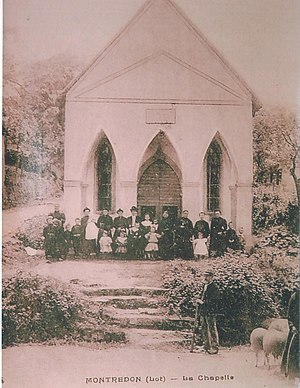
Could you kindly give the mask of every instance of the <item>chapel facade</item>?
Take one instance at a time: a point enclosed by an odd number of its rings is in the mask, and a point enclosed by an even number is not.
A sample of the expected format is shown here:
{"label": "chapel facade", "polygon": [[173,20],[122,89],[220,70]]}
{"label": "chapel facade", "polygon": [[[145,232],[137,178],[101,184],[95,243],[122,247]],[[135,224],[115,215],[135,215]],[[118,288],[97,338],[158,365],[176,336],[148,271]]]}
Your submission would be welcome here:
{"label": "chapel facade", "polygon": [[138,206],[140,213],[150,212],[153,217],[160,218],[165,208],[173,215],[180,215],[182,210],[188,209],[190,218],[196,222],[200,209],[209,214],[218,208],[226,219],[233,222],[236,228],[243,227],[246,237],[250,238],[252,217],[252,94],[244,83],[172,0],[148,0],[127,25],[100,54],[84,73],[73,84],[66,95],[65,128],[65,177],[64,186],[66,215],[71,222],[82,213],[82,209],[87,205],[94,213],[106,207],[113,213],[121,206],[127,214],[132,205]]}

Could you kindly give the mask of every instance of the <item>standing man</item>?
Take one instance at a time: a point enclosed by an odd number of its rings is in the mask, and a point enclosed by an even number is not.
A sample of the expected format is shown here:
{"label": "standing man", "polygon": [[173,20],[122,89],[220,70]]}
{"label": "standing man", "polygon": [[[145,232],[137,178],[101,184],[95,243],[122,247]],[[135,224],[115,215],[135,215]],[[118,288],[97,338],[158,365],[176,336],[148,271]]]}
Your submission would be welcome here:
{"label": "standing man", "polygon": [[199,219],[200,220],[196,221],[194,228],[194,235],[195,239],[198,239],[199,233],[200,231],[202,234],[203,238],[208,238],[209,234],[210,234],[210,230],[208,222],[205,219],[205,214],[202,210],[199,214]]}
{"label": "standing man", "polygon": [[81,219],[81,225],[83,228],[85,232],[86,227],[90,217],[90,209],[87,207],[86,206],[83,210],[83,214],[84,214],[82,218]]}
{"label": "standing man", "polygon": [[161,236],[158,243],[159,249],[159,256],[163,259],[169,259],[173,257],[174,252],[173,223],[172,219],[170,218],[169,213],[166,209],[162,215],[162,220],[159,222],[157,231]]}
{"label": "standing man", "polygon": [[198,302],[200,306],[200,316],[202,329],[203,341],[203,350],[210,354],[217,354],[219,346],[219,339],[216,322],[216,315],[218,311],[219,291],[218,287],[213,280],[213,272],[207,270],[204,274],[204,286],[200,300]]}
{"label": "standing man", "polygon": [[300,295],[299,291],[300,287],[300,278],[299,276],[295,282],[295,287],[294,291],[291,296],[288,305],[288,319],[289,331],[284,350],[282,357],[281,372],[283,373],[291,379],[299,378],[299,309]]}
{"label": "standing man", "polygon": [[193,259],[193,248],[191,239],[193,234],[193,226],[192,222],[188,217],[188,210],[184,210],[182,213],[182,217],[179,220],[177,224],[176,231],[175,244],[176,242],[175,249],[175,256],[185,259]]}
{"label": "standing man", "polygon": [[132,206],[130,210],[132,215],[127,218],[127,224],[129,229],[135,226],[136,223],[140,224],[142,220],[141,219],[138,215],[138,211],[137,207],[133,206]]}
{"label": "standing man", "polygon": [[54,211],[48,215],[53,217],[53,219],[56,219],[60,221],[62,227],[64,226],[65,220],[65,215],[64,213],[60,211],[60,205],[56,203],[54,206]]}
{"label": "standing man", "polygon": [[81,218],[82,236],[81,244],[81,248],[80,248],[83,255],[88,255],[89,249],[89,243],[85,238],[86,232],[86,228],[90,218],[90,209],[87,207],[86,206],[83,210],[83,217]]}
{"label": "standing man", "polygon": [[60,261],[65,258],[66,250],[66,243],[64,229],[61,222],[57,219],[54,219],[53,223],[56,229],[56,254],[59,261]]}
{"label": "standing man", "polygon": [[53,223],[53,216],[48,216],[47,219],[47,224],[44,228],[43,230],[44,244],[45,254],[47,262],[50,262],[49,259],[57,259],[56,250],[57,231],[56,228]]}
{"label": "standing man", "polygon": [[215,210],[214,213],[214,217],[212,218],[211,225],[211,229],[209,251],[209,256],[212,257],[218,256],[223,256],[226,249],[226,238],[227,222],[223,217],[222,219],[220,210]]}
{"label": "standing man", "polygon": [[71,232],[72,236],[73,246],[75,257],[76,258],[78,258],[80,256],[81,252],[81,243],[83,236],[83,228],[80,223],[80,218],[76,218],[75,221],[75,225],[72,227]]}

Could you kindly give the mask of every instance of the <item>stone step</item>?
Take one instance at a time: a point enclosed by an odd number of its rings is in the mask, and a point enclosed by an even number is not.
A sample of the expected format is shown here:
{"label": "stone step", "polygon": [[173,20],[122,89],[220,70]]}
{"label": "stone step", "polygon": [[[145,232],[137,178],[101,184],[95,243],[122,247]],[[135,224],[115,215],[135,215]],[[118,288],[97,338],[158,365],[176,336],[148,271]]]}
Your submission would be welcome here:
{"label": "stone step", "polygon": [[86,286],[80,290],[86,295],[91,296],[156,296],[163,295],[166,291],[166,289],[153,287],[143,287],[121,288],[101,287],[101,285],[93,285],[89,286]]}
{"label": "stone step", "polygon": [[149,349],[161,349],[165,347],[174,346],[183,348],[187,348],[190,346],[191,338],[191,332],[182,332],[167,330],[160,330],[140,328],[125,328],[124,330],[126,337],[128,345],[140,348]]}
{"label": "stone step", "polygon": [[139,308],[133,309],[127,308],[129,309],[123,309],[115,308],[111,306],[103,308],[105,309],[103,310],[111,316],[117,316],[115,317],[121,316],[132,317],[144,315],[147,316],[166,316],[167,314],[166,309],[162,308],[163,307],[157,308]]}
{"label": "stone step", "polygon": [[92,296],[93,301],[101,303],[107,306],[113,306],[117,308],[124,309],[150,308],[160,308],[163,304],[163,300],[158,298],[154,298],[135,295],[131,296],[124,295],[118,296],[108,295],[106,296]]}
{"label": "stone step", "polygon": [[190,330],[193,325],[193,319],[189,318],[183,318],[176,316],[172,315],[168,315],[165,310],[161,309],[125,309],[109,308],[105,308],[103,312],[104,316],[106,315],[110,320],[113,323],[121,328],[143,328],[165,330]]}

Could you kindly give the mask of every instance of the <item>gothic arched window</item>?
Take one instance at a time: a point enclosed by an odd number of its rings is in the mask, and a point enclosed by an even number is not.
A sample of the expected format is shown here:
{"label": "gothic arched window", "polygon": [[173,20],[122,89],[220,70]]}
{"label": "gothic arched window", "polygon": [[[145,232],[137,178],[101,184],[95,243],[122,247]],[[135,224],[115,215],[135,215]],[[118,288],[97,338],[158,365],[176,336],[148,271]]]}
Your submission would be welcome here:
{"label": "gothic arched window", "polygon": [[221,148],[217,142],[213,141],[210,145],[207,152],[206,163],[207,169],[206,167],[207,190],[207,211],[213,211],[220,208],[220,196],[221,174],[221,169],[222,153]]}
{"label": "gothic arched window", "polygon": [[111,211],[112,201],[112,154],[111,147],[108,140],[104,139],[101,143],[98,148],[97,169],[98,194],[98,209],[102,209],[106,208]]}

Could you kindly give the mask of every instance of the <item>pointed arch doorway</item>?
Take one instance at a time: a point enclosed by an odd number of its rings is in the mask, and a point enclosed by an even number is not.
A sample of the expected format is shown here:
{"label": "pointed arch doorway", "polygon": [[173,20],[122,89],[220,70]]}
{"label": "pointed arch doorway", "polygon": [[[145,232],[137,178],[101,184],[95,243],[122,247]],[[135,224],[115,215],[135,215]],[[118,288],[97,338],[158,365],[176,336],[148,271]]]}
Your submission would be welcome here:
{"label": "pointed arch doorway", "polygon": [[181,213],[181,199],[182,197],[180,180],[174,169],[171,165],[164,160],[164,158],[160,158],[153,161],[144,168],[139,180],[138,185],[137,201],[140,212],[142,216],[147,212],[149,212],[153,218],[161,218],[163,211],[168,210],[171,217],[175,218]]}

